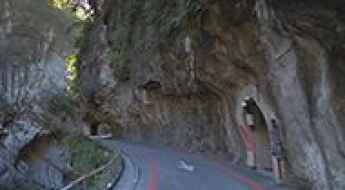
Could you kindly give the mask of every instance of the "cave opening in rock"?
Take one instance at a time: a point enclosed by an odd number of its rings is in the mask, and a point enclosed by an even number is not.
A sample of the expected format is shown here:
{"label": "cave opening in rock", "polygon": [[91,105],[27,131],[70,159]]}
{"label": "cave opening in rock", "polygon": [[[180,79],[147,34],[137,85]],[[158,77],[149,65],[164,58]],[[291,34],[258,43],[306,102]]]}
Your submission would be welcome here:
{"label": "cave opening in rock", "polygon": [[246,98],[245,102],[246,106],[244,109],[244,116],[246,127],[249,127],[252,134],[252,140],[255,145],[255,166],[260,170],[272,171],[272,161],[271,146],[269,134],[269,129],[262,111],[259,107],[256,102],[253,98]]}
{"label": "cave opening in rock", "polygon": [[162,86],[160,82],[156,81],[149,81],[144,84],[140,86],[139,87],[140,90],[142,90],[143,102],[146,105],[151,105],[154,98],[152,95],[153,95],[153,92],[158,90],[162,88]]}
{"label": "cave opening in rock", "polygon": [[93,124],[93,125],[90,126],[90,134],[91,136],[95,136],[98,135],[99,131],[98,130],[98,125]]}

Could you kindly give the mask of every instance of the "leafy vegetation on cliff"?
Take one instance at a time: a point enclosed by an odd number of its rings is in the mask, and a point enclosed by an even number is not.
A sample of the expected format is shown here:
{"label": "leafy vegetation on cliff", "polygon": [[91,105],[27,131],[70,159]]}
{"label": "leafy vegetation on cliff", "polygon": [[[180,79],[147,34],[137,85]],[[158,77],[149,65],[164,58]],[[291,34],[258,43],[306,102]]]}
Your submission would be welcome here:
{"label": "leafy vegetation on cliff", "polygon": [[173,41],[177,34],[181,33],[183,29],[188,28],[192,30],[198,19],[199,14],[202,10],[202,5],[200,0],[180,0],[176,1],[164,0],[153,0],[149,1],[133,0],[119,3],[114,0],[112,4],[105,15],[104,21],[108,26],[108,39],[110,44],[111,50],[109,53],[112,65],[115,69],[117,78],[122,79],[127,79],[129,74],[128,67],[131,55],[137,52],[145,52],[148,56],[151,51],[157,48],[164,41],[169,40]]}
{"label": "leafy vegetation on cliff", "polygon": [[70,10],[74,13],[76,17],[82,20],[85,20],[89,18],[93,13],[93,11],[89,4],[79,0],[48,0],[48,4],[53,7],[55,7],[62,10]]}
{"label": "leafy vegetation on cliff", "polygon": [[71,154],[72,158],[71,164],[72,168],[76,170],[77,173],[85,173],[89,172],[94,169],[103,165],[109,160],[110,156],[111,156],[109,152],[100,147],[90,140],[85,137],[78,135],[71,135],[71,136],[64,137],[62,141],[64,145],[65,144]]}
{"label": "leafy vegetation on cliff", "polygon": [[118,151],[111,152],[105,149],[91,140],[83,136],[79,135],[68,135],[62,139],[62,144],[68,149],[71,154],[71,163],[70,163],[74,173],[79,177],[88,174],[96,169],[108,164],[109,161],[113,160],[111,164],[103,171],[98,174],[91,177],[81,184],[80,183],[79,187],[87,188],[89,190],[101,190],[105,188],[109,182],[113,181],[113,178],[117,176],[121,169],[121,159]]}

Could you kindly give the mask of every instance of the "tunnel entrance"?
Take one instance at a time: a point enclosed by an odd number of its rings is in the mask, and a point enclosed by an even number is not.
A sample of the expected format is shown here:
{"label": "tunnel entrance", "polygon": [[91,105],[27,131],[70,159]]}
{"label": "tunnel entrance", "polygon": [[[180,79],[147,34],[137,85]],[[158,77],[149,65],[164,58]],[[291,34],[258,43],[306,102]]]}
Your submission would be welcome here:
{"label": "tunnel entrance", "polygon": [[98,125],[94,124],[93,123],[90,127],[90,135],[93,136],[97,136],[98,134]]}
{"label": "tunnel entrance", "polygon": [[[254,159],[253,164],[260,170],[272,171],[272,159],[271,148],[269,128],[267,124],[263,113],[253,98],[246,97],[242,104],[243,108],[243,118],[245,122],[245,126],[251,135],[249,141],[253,142],[255,148],[248,151],[252,151],[254,155]],[[249,139],[243,139],[248,140]]]}
{"label": "tunnel entrance", "polygon": [[260,169],[272,171],[272,162],[271,147],[268,126],[266,122],[263,114],[259,107],[257,105],[255,101],[253,101],[253,107],[254,123],[255,127],[253,131],[254,131],[254,136],[256,144],[256,163],[258,168]]}

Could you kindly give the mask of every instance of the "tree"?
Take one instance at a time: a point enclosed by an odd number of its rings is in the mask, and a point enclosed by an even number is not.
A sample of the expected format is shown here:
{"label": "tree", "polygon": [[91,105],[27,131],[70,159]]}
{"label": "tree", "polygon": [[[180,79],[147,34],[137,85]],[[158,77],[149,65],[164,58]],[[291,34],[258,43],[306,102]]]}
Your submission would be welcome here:
{"label": "tree", "polygon": [[95,15],[97,14],[97,0],[48,0],[48,4],[52,6],[56,7],[60,9],[67,9],[69,8],[76,12],[80,9],[82,9],[86,14]]}

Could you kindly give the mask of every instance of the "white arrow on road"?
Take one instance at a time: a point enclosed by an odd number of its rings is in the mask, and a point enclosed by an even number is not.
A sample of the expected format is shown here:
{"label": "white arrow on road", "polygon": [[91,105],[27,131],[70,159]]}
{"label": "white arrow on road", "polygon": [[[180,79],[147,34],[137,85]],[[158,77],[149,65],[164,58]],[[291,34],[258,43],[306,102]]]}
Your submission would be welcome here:
{"label": "white arrow on road", "polygon": [[195,169],[196,168],[192,165],[188,165],[185,161],[181,160],[180,162],[179,160],[179,164],[178,168],[181,169],[182,169],[189,172],[193,172]]}

